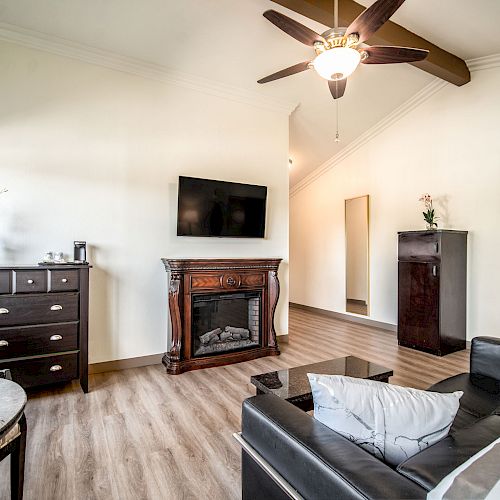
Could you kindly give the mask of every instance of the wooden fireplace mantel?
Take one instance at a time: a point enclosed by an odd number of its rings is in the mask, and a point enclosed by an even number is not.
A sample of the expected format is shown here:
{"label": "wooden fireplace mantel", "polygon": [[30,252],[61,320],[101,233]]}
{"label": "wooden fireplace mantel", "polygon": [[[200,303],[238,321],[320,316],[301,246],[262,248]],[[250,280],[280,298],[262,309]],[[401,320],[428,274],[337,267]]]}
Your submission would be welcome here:
{"label": "wooden fireplace mantel", "polygon": [[[278,269],[281,259],[275,258],[247,259],[171,259],[163,258],[166,271],[170,273],[169,292],[169,306],[172,328],[172,341],[170,350],[162,358],[168,374],[177,374],[190,370],[239,362],[270,355],[280,355],[274,325],[274,315],[279,295]],[[262,295],[261,328],[261,340],[259,346],[241,350],[200,357],[194,357],[191,351],[191,321],[192,299],[194,295],[238,291],[260,291]]]}

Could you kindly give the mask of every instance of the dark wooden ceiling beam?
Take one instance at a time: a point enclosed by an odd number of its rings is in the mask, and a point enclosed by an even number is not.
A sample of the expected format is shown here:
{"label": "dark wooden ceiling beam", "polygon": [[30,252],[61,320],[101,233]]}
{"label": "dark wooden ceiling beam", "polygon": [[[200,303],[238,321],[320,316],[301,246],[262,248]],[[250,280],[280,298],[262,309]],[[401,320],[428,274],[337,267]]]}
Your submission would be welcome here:
{"label": "dark wooden ceiling beam", "polygon": [[[444,50],[392,21],[388,21],[366,42],[370,45],[393,45],[420,48],[429,50],[429,56],[423,61],[410,63],[417,68],[458,86],[468,83],[471,79],[469,70],[464,60]],[[274,2],[309,18],[328,26],[333,26],[333,0],[273,0]],[[347,26],[366,8],[352,0],[339,0],[339,26]]]}

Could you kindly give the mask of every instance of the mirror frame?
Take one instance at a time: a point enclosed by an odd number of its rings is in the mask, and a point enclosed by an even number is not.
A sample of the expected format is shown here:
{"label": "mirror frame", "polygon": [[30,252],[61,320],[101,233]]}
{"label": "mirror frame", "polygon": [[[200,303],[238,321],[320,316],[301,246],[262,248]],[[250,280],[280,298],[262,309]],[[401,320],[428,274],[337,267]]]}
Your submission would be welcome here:
{"label": "mirror frame", "polygon": [[[371,303],[370,270],[370,194],[366,194],[346,199],[344,201],[344,226],[345,248],[345,305],[346,313],[366,317],[370,317]],[[367,293],[367,310],[366,315],[362,314],[354,313],[347,311],[347,260],[348,256],[347,251],[347,202],[361,198],[366,198],[367,235],[367,275],[366,279]]]}

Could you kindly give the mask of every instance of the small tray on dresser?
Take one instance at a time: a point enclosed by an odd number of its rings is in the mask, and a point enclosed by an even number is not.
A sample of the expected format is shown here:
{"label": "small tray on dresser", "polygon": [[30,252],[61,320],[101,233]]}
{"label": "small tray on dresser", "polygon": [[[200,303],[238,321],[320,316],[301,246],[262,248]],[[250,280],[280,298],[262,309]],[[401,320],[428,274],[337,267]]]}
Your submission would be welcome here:
{"label": "small tray on dresser", "polygon": [[43,262],[43,261],[38,263],[39,266],[76,266],[74,265],[81,266],[88,265],[89,263],[88,262],[78,261],[68,261],[54,262],[56,261],[50,262]]}

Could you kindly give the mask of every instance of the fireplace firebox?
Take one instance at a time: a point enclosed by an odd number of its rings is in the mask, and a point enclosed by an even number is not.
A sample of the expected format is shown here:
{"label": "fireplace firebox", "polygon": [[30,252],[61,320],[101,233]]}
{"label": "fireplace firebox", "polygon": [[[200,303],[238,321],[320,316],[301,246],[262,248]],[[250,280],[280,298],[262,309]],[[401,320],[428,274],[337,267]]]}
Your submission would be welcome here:
{"label": "fireplace firebox", "polygon": [[269,355],[279,355],[274,326],[274,313],[279,294],[278,267],[281,259],[213,259],[195,260],[163,259],[166,269],[170,273],[169,306],[172,325],[172,336],[170,349],[162,359],[168,374],[177,374],[194,369],[243,361]]}
{"label": "fireplace firebox", "polygon": [[194,295],[192,299],[192,331],[191,336],[193,357],[215,355],[227,352],[260,346],[260,317],[261,291],[252,292]]}

